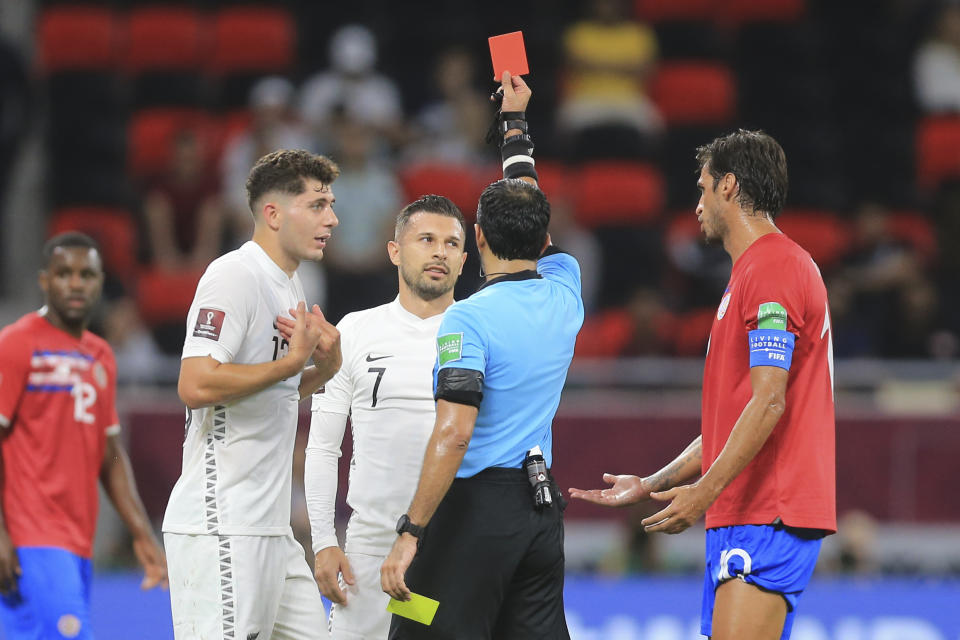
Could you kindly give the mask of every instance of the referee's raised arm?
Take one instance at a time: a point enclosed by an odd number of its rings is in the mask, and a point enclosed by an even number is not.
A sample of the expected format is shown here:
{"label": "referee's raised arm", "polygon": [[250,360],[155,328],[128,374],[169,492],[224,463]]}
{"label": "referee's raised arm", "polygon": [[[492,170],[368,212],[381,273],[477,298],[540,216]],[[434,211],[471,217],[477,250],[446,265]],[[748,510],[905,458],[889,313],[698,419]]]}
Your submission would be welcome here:
{"label": "referee's raised arm", "polygon": [[500,91],[503,96],[501,110],[499,116],[499,129],[503,136],[501,143],[501,154],[503,162],[503,176],[508,179],[517,178],[536,185],[539,178],[535,170],[535,162],[532,156],[534,145],[529,135],[525,111],[532,94],[531,90],[521,76],[511,76],[510,71],[504,71]]}

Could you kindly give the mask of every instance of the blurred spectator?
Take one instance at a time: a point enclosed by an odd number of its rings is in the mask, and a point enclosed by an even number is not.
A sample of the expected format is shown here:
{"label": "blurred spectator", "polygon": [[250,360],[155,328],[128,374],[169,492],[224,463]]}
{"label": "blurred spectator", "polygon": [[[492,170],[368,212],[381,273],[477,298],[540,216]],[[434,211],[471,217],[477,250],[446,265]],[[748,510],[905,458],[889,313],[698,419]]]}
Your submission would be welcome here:
{"label": "blurred spectator", "polygon": [[446,50],[437,60],[434,78],[435,85],[440,94],[438,100],[427,105],[419,114],[416,121],[417,131],[408,149],[410,159],[423,161],[484,164],[491,160],[491,148],[486,145],[484,140],[493,109],[486,94],[478,89],[475,82],[475,61],[468,50],[459,47]]}
{"label": "blurred spectator", "polygon": [[393,81],[375,71],[377,56],[377,42],[372,32],[362,25],[349,25],[339,28],[330,40],[329,54],[332,68],[308,78],[301,90],[300,103],[300,115],[321,142],[324,152],[334,133],[333,121],[341,109],[349,118],[374,128],[389,140],[398,141],[402,135],[402,106],[400,93]]}
{"label": "blurred spectator", "polygon": [[866,574],[875,573],[879,567],[876,547],[877,523],[875,519],[864,511],[854,510],[846,513],[839,519],[836,545],[839,549],[836,561],[836,570],[842,573],[855,574]]}
{"label": "blurred spectator", "polygon": [[574,133],[599,125],[624,125],[645,133],[659,132],[662,128],[661,117],[645,92],[645,84],[656,61],[657,45],[654,33],[649,27],[628,17],[626,0],[590,0],[589,5],[590,17],[575,23],[566,30],[563,40],[567,69],[564,79],[564,94],[559,108],[558,123],[565,132]]}
{"label": "blurred spectator", "polygon": [[[6,203],[6,187],[19,151],[19,141],[25,131],[28,118],[28,83],[25,64],[17,50],[4,38],[0,35],[0,221],[3,221],[3,208]],[[3,241],[4,230],[8,225],[4,224],[0,226],[0,246],[4,246]]]}
{"label": "blurred spectator", "polygon": [[224,220],[219,197],[219,184],[215,176],[206,170],[202,141],[197,132],[191,129],[184,129],[176,133],[169,171],[150,184],[144,204],[144,210],[148,232],[147,236],[152,262],[163,269],[202,269],[219,254],[224,225]]}
{"label": "blurred spectator", "polygon": [[654,289],[640,287],[631,294],[626,306],[606,310],[587,318],[577,342],[576,355],[582,357],[668,356],[672,354],[676,317],[668,310],[660,293]]}
{"label": "blurred spectator", "polygon": [[154,382],[161,371],[163,357],[149,332],[143,324],[137,310],[136,303],[130,297],[121,297],[109,303],[103,318],[103,336],[113,349],[117,365],[118,381],[123,384],[138,384]]}
{"label": "blurred spectator", "polygon": [[334,323],[348,312],[385,303],[395,296],[395,270],[390,263],[386,251],[386,242],[392,238],[395,217],[402,205],[402,191],[395,173],[374,153],[379,137],[376,129],[344,112],[335,122],[336,142],[331,154],[342,170],[334,188],[337,201],[335,207],[339,223],[326,250],[323,263],[328,276],[328,303],[324,313]]}
{"label": "blurred spectator", "polygon": [[0,204],[4,201],[5,186],[18,151],[18,143],[25,129],[28,111],[28,84],[25,63],[18,51],[4,38],[0,35]]}
{"label": "blurred spectator", "polygon": [[925,112],[960,112],[960,3],[954,1],[946,3],[935,22],[932,37],[921,46],[916,56],[914,71],[918,104]]}
{"label": "blurred spectator", "polygon": [[865,203],[856,211],[854,245],[843,261],[843,267],[830,281],[837,356],[877,355],[882,357],[915,358],[930,357],[935,346],[941,357],[949,357],[949,341],[934,343],[932,338],[943,325],[939,297],[930,275],[924,268],[924,261],[910,245],[893,234],[890,223],[890,211],[875,203]]}
{"label": "blurred spectator", "polygon": [[[296,121],[292,107],[295,88],[286,78],[271,76],[258,81],[251,90],[249,101],[252,118],[251,126],[228,142],[221,160],[221,172],[223,184],[223,199],[227,212],[231,238],[246,239],[252,232],[253,222],[247,198],[245,185],[250,169],[260,157],[278,149],[304,149],[316,151],[316,145],[305,128]],[[238,245],[243,241],[237,240],[229,245]]]}
{"label": "blurred spectator", "polygon": [[570,199],[562,196],[550,196],[551,214],[549,231],[553,242],[578,259],[581,269],[581,295],[585,310],[588,314],[596,308],[599,293],[601,276],[603,267],[602,256],[603,248],[595,235],[578,224],[574,216],[574,209]]}

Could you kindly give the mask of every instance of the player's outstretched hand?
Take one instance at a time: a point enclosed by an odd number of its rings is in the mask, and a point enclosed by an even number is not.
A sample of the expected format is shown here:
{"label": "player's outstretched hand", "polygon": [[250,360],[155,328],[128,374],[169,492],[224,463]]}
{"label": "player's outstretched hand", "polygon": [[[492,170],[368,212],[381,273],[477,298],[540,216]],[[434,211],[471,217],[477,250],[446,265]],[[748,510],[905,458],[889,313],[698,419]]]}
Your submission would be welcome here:
{"label": "player's outstretched hand", "polygon": [[344,583],[351,586],[355,584],[355,579],[349,562],[341,548],[336,546],[332,546],[321,550],[316,554],[314,576],[322,595],[334,603],[346,605],[347,601],[345,589],[341,589],[338,577],[342,574]]}
{"label": "player's outstretched hand", "polygon": [[409,534],[404,534],[397,537],[392,549],[381,568],[381,586],[383,591],[397,600],[406,601],[410,600],[410,592],[405,583],[405,574],[417,552],[417,543],[416,538]]}
{"label": "player's outstretched hand", "polygon": [[0,594],[6,595],[17,590],[17,580],[22,573],[15,547],[6,531],[0,532]]}
{"label": "player's outstretched hand", "polygon": [[144,578],[141,584],[141,589],[148,590],[158,586],[165,590],[168,588],[168,578],[165,554],[155,537],[151,534],[134,537],[133,548],[135,555],[145,572]]}
{"label": "player's outstretched hand", "polygon": [[504,71],[501,82],[501,86],[503,97],[501,108],[502,112],[525,112],[532,94],[531,90],[521,76],[511,76],[510,71]]}
{"label": "player's outstretched hand", "polygon": [[641,521],[646,532],[662,532],[671,534],[680,533],[694,524],[706,511],[714,499],[697,483],[681,486],[664,491],[651,493],[650,497],[656,500],[671,502],[665,508]]}
{"label": "player's outstretched hand", "polygon": [[651,490],[643,478],[632,475],[615,475],[604,473],[603,481],[614,486],[606,489],[583,490],[574,488],[569,488],[569,495],[574,498],[605,506],[616,507],[622,507],[632,505],[649,498]]}

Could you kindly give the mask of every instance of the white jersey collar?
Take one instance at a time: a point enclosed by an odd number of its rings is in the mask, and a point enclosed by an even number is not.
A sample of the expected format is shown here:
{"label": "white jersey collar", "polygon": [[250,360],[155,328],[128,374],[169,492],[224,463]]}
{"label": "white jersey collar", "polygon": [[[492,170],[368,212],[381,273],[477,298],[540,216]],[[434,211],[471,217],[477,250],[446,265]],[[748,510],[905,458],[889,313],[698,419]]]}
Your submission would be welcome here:
{"label": "white jersey collar", "polygon": [[242,254],[250,256],[260,267],[266,273],[279,284],[286,286],[292,280],[280,266],[275,263],[260,245],[252,240],[244,243],[239,249]]}

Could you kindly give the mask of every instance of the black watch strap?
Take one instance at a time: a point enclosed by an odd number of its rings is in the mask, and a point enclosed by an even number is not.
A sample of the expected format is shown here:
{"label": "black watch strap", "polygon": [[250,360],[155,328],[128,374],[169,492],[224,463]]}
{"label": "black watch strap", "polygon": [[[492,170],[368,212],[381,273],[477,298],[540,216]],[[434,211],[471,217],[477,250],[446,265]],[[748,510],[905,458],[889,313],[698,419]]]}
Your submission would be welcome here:
{"label": "black watch strap", "polygon": [[409,533],[418,539],[418,547],[422,540],[425,531],[425,527],[420,526],[413,524],[407,514],[403,514],[399,519],[396,528],[397,535],[401,535],[404,533]]}

